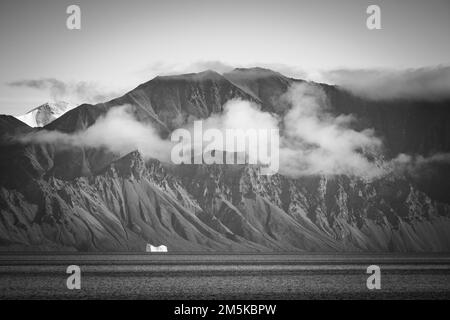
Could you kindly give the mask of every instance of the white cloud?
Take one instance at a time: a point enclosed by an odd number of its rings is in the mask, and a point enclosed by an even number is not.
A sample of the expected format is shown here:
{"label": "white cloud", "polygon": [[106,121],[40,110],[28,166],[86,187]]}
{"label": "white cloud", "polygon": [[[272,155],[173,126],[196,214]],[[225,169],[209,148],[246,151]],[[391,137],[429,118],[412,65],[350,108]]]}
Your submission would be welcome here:
{"label": "white cloud", "polygon": [[54,131],[43,130],[18,137],[17,138],[20,142],[25,143],[32,142],[53,144],[61,147],[80,146],[96,148],[106,148],[113,152],[123,155],[135,150],[141,151],[144,156],[148,158],[155,158],[164,161],[168,161],[171,145],[168,141],[161,139],[157,132],[151,125],[138,122],[131,113],[133,107],[127,106],[113,107],[105,116],[99,118],[93,125],[82,131],[70,134]]}
{"label": "white cloud", "polygon": [[355,175],[367,178],[372,178],[383,174],[384,170],[374,159],[378,158],[381,142],[375,135],[373,130],[369,129],[357,131],[349,127],[354,120],[353,116],[334,116],[327,111],[327,105],[325,94],[319,87],[308,84],[298,84],[291,87],[283,97],[292,106],[283,119],[284,133],[282,138],[281,159],[281,173],[294,176],[324,174],[328,175],[337,174]]}
{"label": "white cloud", "polygon": [[335,83],[345,88],[358,95],[376,100],[387,100],[404,98],[408,99],[417,100],[437,101],[450,98],[450,66],[438,66],[425,68],[400,70],[378,70],[374,69],[362,70],[336,70],[327,72],[323,75],[330,82]]}
{"label": "white cloud", "polygon": [[118,91],[109,89],[96,83],[81,81],[77,82],[73,81],[64,81],[53,78],[45,78],[41,79],[33,79],[21,80],[8,83],[9,87],[15,87],[30,88],[48,93],[50,98],[53,102],[66,101],[73,105],[78,105],[84,103],[89,103],[93,104],[107,101],[119,95]]}
{"label": "white cloud", "polygon": [[[279,129],[280,137],[280,166],[279,173],[292,177],[315,175],[347,175],[360,177],[366,179],[373,179],[387,174],[395,170],[414,170],[425,164],[433,162],[450,162],[450,154],[438,154],[428,157],[402,155],[391,161],[383,161],[382,143],[373,130],[369,128],[359,131],[352,128],[352,123],[357,120],[351,115],[334,115],[328,108],[326,96],[320,87],[313,84],[301,83],[292,86],[282,97],[283,103],[290,107],[282,117],[260,110],[259,106],[249,101],[235,100],[229,101],[225,104],[223,113],[212,115],[203,121],[203,130],[217,129],[223,132],[228,129],[261,129],[270,130]],[[122,155],[137,149],[147,158],[155,158],[166,162],[170,162],[170,156],[174,143],[161,138],[158,133],[151,125],[139,122],[133,116],[131,106],[113,107],[105,116],[101,117],[90,127],[82,131],[71,134],[42,130],[16,138],[23,143],[50,143],[61,147],[82,146],[97,148],[103,147]],[[184,127],[194,135],[192,122],[199,119],[191,119],[191,123]]]}

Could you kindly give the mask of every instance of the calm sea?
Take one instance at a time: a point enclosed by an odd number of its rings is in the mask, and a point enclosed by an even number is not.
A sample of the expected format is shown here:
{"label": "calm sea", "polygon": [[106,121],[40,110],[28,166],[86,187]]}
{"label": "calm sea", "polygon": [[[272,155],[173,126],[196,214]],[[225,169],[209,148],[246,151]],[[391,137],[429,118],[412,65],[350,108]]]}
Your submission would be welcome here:
{"label": "calm sea", "polygon": [[[377,255],[343,254],[197,254],[187,254],[0,254],[0,299],[184,299],[364,299],[413,299],[417,298],[450,299],[450,255]],[[81,290],[68,290],[66,284],[67,276],[66,267],[73,264],[81,267]],[[381,267],[381,290],[368,290],[366,284],[368,276],[366,272],[368,266],[374,264]]]}

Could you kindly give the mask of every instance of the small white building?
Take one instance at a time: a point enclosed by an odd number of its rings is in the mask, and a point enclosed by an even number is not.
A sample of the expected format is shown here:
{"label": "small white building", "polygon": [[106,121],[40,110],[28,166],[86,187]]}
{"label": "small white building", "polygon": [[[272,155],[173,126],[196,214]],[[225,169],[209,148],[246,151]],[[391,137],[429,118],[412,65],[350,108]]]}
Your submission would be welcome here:
{"label": "small white building", "polygon": [[150,244],[147,244],[146,248],[146,252],[168,252],[167,246],[163,245],[157,247]]}

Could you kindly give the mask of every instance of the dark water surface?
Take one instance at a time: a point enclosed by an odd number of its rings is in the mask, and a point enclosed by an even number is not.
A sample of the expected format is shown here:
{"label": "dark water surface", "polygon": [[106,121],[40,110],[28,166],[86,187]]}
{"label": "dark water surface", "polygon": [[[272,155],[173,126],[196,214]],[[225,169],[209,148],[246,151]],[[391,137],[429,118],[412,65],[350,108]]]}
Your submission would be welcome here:
{"label": "dark water surface", "polygon": [[[0,299],[200,299],[400,299],[450,299],[450,255],[375,255],[353,254],[259,254],[255,255],[241,254],[106,254],[0,254]],[[66,267],[73,264],[81,267],[81,290],[68,290],[66,286]],[[368,275],[365,270],[372,264],[379,265],[381,269],[381,290],[368,290],[366,286]]]}

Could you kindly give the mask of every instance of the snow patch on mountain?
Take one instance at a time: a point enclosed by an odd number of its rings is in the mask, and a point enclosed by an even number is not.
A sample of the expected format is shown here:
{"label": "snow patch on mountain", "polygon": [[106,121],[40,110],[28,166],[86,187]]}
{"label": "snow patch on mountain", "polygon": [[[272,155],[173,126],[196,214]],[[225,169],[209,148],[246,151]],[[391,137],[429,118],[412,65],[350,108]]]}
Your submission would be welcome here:
{"label": "snow patch on mountain", "polygon": [[31,110],[25,114],[20,116],[16,116],[16,118],[23,122],[32,127],[42,127],[46,125],[59,117],[68,111],[72,108],[67,102],[60,101],[58,102],[50,103],[46,103]]}

